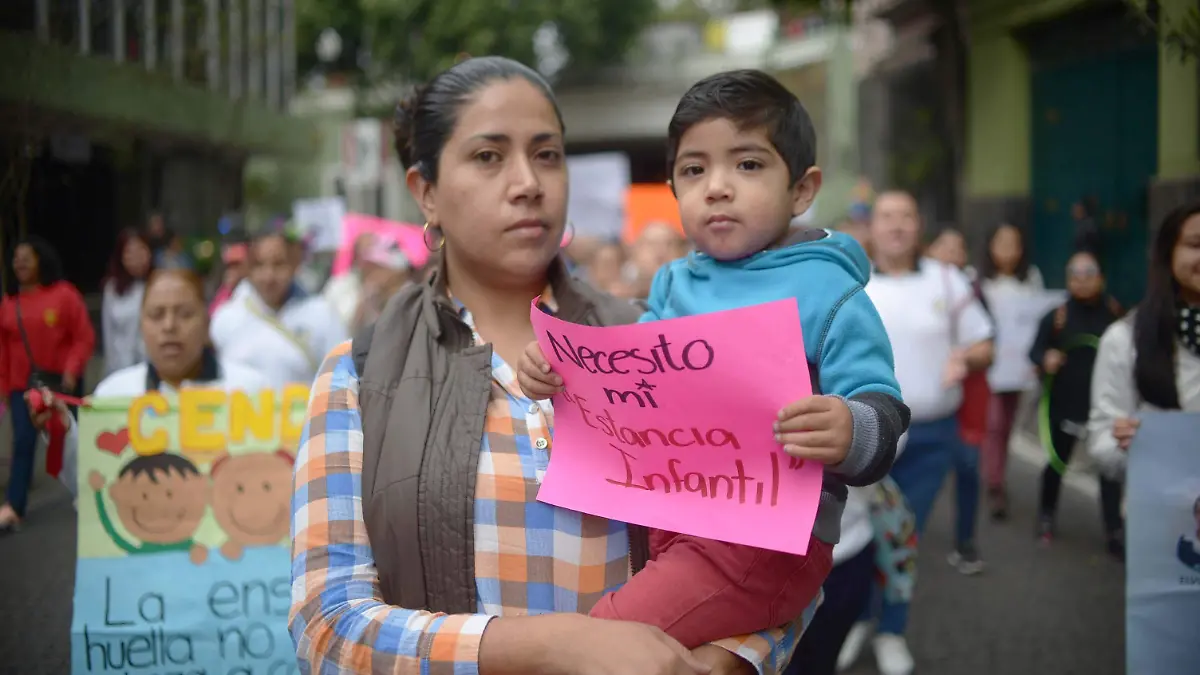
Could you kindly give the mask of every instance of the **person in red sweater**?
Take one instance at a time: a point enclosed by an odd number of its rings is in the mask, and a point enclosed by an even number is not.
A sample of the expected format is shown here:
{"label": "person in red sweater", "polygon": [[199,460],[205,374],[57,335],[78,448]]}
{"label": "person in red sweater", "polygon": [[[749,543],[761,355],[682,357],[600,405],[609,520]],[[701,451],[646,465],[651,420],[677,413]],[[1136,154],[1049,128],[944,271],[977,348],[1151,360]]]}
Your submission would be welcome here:
{"label": "person in red sweater", "polygon": [[63,280],[61,262],[55,250],[45,240],[29,236],[16,245],[12,262],[19,292],[0,301],[0,396],[10,404],[13,429],[12,465],[5,503],[0,508],[0,533],[17,530],[25,513],[29,488],[33,473],[38,434],[31,421],[24,395],[35,375],[45,385],[59,392],[80,393],[83,373],[94,349],[95,335],[82,296],[72,284]]}

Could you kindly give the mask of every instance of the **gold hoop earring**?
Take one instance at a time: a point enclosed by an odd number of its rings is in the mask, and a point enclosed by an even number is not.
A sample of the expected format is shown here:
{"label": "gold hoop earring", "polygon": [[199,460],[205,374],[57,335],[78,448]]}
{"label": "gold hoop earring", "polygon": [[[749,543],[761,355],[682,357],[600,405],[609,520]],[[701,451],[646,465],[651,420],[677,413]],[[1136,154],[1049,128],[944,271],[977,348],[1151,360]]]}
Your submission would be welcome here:
{"label": "gold hoop earring", "polygon": [[573,241],[576,234],[576,230],[573,221],[567,220],[567,233],[564,233],[564,236],[560,243],[560,247],[564,248],[570,245]]}
{"label": "gold hoop earring", "polygon": [[430,245],[428,235],[431,229],[437,229],[436,226],[432,226],[430,222],[426,221],[422,229],[423,243],[429,251],[434,252],[441,250],[445,244],[445,238],[443,234],[440,241],[436,247]]}

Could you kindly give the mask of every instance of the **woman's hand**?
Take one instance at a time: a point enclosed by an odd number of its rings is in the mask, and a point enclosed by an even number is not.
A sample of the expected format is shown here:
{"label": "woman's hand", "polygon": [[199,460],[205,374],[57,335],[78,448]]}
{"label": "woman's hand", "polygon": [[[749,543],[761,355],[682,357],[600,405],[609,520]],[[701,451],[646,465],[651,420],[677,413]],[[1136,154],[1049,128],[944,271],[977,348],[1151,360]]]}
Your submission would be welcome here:
{"label": "woman's hand", "polygon": [[[480,648],[480,670],[483,675],[629,675],[709,675],[714,672],[733,673],[722,660],[724,670],[718,672],[661,630],[644,624],[591,618],[583,615],[566,613],[493,620],[485,630]],[[716,655],[702,654],[704,658],[716,659]]]}
{"label": "woman's hand", "polygon": [[52,415],[58,414],[65,427],[70,425],[70,414],[65,404],[54,396],[53,392],[46,388],[40,390],[41,405],[34,405],[38,402],[31,391],[26,391],[24,395],[32,423],[39,433],[45,431]]}
{"label": "woman's hand", "polygon": [[1140,420],[1133,418],[1119,418],[1114,421],[1112,433],[1118,443],[1118,447],[1126,452],[1129,448],[1140,424]]}
{"label": "woman's hand", "polygon": [[969,372],[966,354],[963,350],[954,350],[945,365],[942,378],[944,387],[949,388],[958,385],[965,379]]}
{"label": "woman's hand", "polygon": [[1042,368],[1044,372],[1050,375],[1055,375],[1066,361],[1066,356],[1063,352],[1056,349],[1047,350],[1043,359]]}
{"label": "woman's hand", "polygon": [[540,347],[537,342],[533,341],[527,346],[520,359],[517,373],[519,385],[526,396],[533,400],[542,400],[549,399],[563,391],[563,382],[560,376],[553,372]]}

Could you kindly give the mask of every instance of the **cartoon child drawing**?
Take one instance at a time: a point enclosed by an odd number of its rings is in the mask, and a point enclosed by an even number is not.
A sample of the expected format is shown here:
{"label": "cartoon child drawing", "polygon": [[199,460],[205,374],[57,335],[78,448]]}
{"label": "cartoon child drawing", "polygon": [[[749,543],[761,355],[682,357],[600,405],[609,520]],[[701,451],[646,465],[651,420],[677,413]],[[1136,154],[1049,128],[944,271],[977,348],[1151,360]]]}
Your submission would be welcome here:
{"label": "cartoon child drawing", "polygon": [[114,528],[103,499],[104,477],[94,469],[89,475],[89,484],[94,491],[98,515],[105,530],[116,545],[130,554],[188,551],[193,564],[202,564],[207,558],[207,548],[193,540],[194,535],[207,509],[209,493],[207,482],[192,462],[179,455],[167,453],[136,457],[123,467],[109,489],[109,494],[121,522],[127,532],[142,541],[139,545],[125,540]]}
{"label": "cartoon child drawing", "polygon": [[1196,530],[1194,536],[1181,535],[1177,544],[1177,558],[1188,568],[1196,572],[1200,572],[1200,496],[1193,503],[1193,516],[1195,520]]}
{"label": "cartoon child drawing", "polygon": [[273,453],[264,452],[222,457],[213,464],[210,473],[213,483],[212,507],[215,518],[229,539],[219,548],[223,556],[230,560],[239,560],[245,547],[275,545],[281,542],[289,534],[291,485],[293,458],[285,451],[281,450]]}

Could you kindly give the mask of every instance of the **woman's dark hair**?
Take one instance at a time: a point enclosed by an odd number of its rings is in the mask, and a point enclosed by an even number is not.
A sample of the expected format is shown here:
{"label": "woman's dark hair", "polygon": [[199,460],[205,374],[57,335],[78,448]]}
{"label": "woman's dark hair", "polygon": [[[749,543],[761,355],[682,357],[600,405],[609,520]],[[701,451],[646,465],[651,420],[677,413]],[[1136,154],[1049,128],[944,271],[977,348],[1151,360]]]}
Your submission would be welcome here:
{"label": "woman's dark hair", "polygon": [[180,279],[194,294],[199,303],[203,306],[207,303],[204,281],[198,274],[191,270],[183,268],[167,268],[155,270],[147,276],[145,291],[142,300],[142,306],[145,307],[146,303],[151,296],[150,291],[159,281],[171,278]]}
{"label": "woman's dark hair", "polygon": [[1014,271],[1014,275],[1018,280],[1023,282],[1027,280],[1030,268],[1029,253],[1023,229],[1010,223],[1004,222],[996,225],[990,230],[986,238],[986,243],[981,256],[981,263],[978,267],[981,279],[992,279],[997,276],[998,270],[991,254],[991,245],[998,234],[1005,228],[1010,228],[1017,232],[1021,245],[1021,254]]}
{"label": "woman's dark hair", "polygon": [[51,285],[64,279],[62,261],[57,251],[47,240],[35,235],[29,235],[17,241],[17,247],[24,245],[30,247],[38,261],[38,268],[39,274],[38,281],[39,285]]}
{"label": "woman's dark hair", "polygon": [[554,110],[561,128],[563,125],[562,116],[550,86],[546,80],[534,70],[518,62],[502,57],[488,56],[467,59],[438,74],[424,86],[416,89],[398,103],[393,124],[395,151],[405,169],[415,166],[426,181],[436,182],[438,175],[438,162],[446,141],[452,133],[457,122],[459,109],[473,94],[486,85],[499,80],[524,79],[541,91]]}
{"label": "woman's dark hair", "polygon": [[124,295],[130,288],[135,280],[125,267],[123,260],[125,250],[130,243],[136,241],[146,246],[150,261],[146,274],[143,278],[147,278],[154,271],[152,250],[148,241],[137,229],[128,228],[121,231],[118,235],[115,248],[109,262],[106,279],[113,284],[114,291],[119,295]]}
{"label": "woman's dark hair", "polygon": [[1200,201],[1194,201],[1177,208],[1168,214],[1158,229],[1150,254],[1147,289],[1134,317],[1133,340],[1135,353],[1134,378],[1141,399],[1160,409],[1180,409],[1180,402],[1175,369],[1177,308],[1179,288],[1172,271],[1173,255],[1186,221],[1192,217],[1200,214]]}

